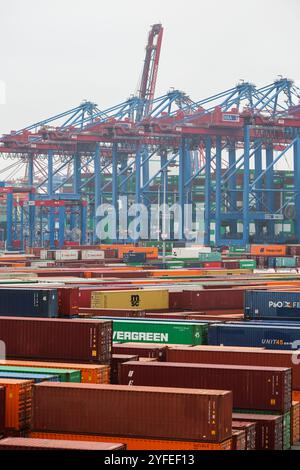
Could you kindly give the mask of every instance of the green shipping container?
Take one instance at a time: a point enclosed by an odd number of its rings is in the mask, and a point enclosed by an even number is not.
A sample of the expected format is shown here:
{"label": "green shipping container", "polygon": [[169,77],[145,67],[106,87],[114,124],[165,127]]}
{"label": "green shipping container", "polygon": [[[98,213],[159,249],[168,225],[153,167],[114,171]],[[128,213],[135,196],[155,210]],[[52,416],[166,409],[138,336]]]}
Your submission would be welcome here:
{"label": "green shipping container", "polygon": [[291,268],[296,267],[296,259],[293,257],[279,257],[275,258],[275,266],[278,267]]}
{"label": "green shipping container", "polygon": [[46,368],[41,368],[22,366],[0,365],[0,371],[12,372],[27,373],[31,373],[43,375],[47,374],[51,375],[55,375],[59,377],[60,382],[76,382],[81,383],[81,371],[79,370],[68,369]]}
{"label": "green shipping container", "polygon": [[241,260],[239,261],[240,269],[256,269],[256,261],[254,260],[250,260],[246,259],[248,260]]}
{"label": "green shipping container", "polygon": [[170,321],[170,322],[165,321],[133,320],[121,320],[110,317],[98,317],[99,319],[110,318],[113,323],[113,341],[118,342],[152,343],[167,344],[194,345],[200,345],[207,344],[208,323],[191,323]]}
{"label": "green shipping container", "polygon": [[209,253],[199,253],[199,261],[202,262],[208,262],[221,261],[221,253],[217,252],[213,252]]}
{"label": "green shipping container", "polygon": [[247,251],[247,247],[234,246],[230,246],[229,249],[229,253],[246,253]]}

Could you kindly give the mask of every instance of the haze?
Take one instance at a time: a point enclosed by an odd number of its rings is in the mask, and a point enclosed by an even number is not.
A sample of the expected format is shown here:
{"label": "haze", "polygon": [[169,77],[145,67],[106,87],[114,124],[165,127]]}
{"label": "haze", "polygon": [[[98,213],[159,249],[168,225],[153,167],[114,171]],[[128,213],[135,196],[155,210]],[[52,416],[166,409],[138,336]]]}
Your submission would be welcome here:
{"label": "haze", "polygon": [[172,87],[183,90],[196,100],[233,86],[241,79],[260,85],[271,83],[279,74],[296,80],[300,79],[299,60],[299,34],[300,2],[296,0],[253,0],[249,1],[235,0],[189,0],[185,2],[177,0],[154,0],[147,2],[136,0],[113,0],[106,2],[99,0],[25,0],[1,0],[0,27],[1,59],[0,78],[6,85],[6,103],[0,105],[0,134],[24,127],[28,124],[78,105],[84,99],[95,101],[102,110],[127,98],[136,91],[142,68],[147,35],[151,24],[161,22],[165,29],[156,95],[163,94]]}

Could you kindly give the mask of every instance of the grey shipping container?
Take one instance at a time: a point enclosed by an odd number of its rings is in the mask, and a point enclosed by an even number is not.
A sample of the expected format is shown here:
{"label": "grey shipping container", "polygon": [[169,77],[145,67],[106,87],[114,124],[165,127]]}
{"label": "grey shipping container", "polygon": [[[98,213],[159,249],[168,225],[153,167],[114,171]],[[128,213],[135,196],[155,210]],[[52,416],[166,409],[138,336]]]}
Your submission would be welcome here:
{"label": "grey shipping container", "polygon": [[197,440],[205,442],[221,442],[231,436],[232,414],[232,395],[230,391],[169,388],[138,387],[115,385],[106,385],[44,382],[33,387],[32,411],[32,431],[64,433],[111,435],[138,437],[192,440]]}
{"label": "grey shipping container", "polygon": [[246,319],[268,319],[299,320],[300,322],[300,291],[260,291],[250,290],[245,292],[245,296],[244,311]]}
{"label": "grey shipping container", "polygon": [[9,289],[0,288],[0,316],[10,316],[33,317],[41,317],[50,318],[57,317],[58,311],[58,298],[56,289],[23,289],[7,288]]}

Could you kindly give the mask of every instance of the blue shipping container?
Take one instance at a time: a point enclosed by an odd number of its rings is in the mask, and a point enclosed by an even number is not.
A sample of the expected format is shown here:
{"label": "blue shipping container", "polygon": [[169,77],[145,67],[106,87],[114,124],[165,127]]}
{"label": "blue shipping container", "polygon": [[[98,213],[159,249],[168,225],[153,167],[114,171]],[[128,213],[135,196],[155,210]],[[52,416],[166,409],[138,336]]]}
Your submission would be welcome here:
{"label": "blue shipping container", "polygon": [[57,317],[58,311],[58,302],[57,289],[39,289],[38,287],[33,289],[19,288],[0,288],[0,316],[38,317],[52,318]]}
{"label": "blue shipping container", "polygon": [[0,371],[0,378],[16,379],[21,380],[31,380],[35,382],[35,383],[39,383],[45,381],[59,382],[60,380],[58,376],[54,375],[45,374],[45,375],[30,373],[25,373],[5,371]]}
{"label": "blue shipping container", "polygon": [[211,345],[237,346],[254,347],[262,347],[268,349],[279,349],[288,350],[300,348],[300,325],[279,325],[267,323],[257,324],[252,324],[252,322],[243,324],[239,323],[233,323],[209,325],[208,332],[208,344]]}
{"label": "blue shipping container", "polygon": [[272,291],[256,291],[246,291],[244,299],[244,313],[245,319],[265,319],[300,320],[300,291],[295,291],[291,292],[281,291],[274,292]]}

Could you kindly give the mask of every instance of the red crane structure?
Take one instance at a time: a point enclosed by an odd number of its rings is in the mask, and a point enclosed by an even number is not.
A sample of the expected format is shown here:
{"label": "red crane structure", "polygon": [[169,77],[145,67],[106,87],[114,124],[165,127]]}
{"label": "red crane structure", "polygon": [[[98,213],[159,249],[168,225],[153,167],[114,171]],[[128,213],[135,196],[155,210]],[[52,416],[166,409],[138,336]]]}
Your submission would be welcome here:
{"label": "red crane structure", "polygon": [[142,76],[138,96],[141,101],[140,109],[138,113],[137,120],[139,121],[144,115],[148,115],[152,108],[152,102],[154,98],[159,64],[161,49],[163,34],[163,28],[161,24],[154,24],[152,27],[148,37],[148,42],[146,48],[146,52]]}

